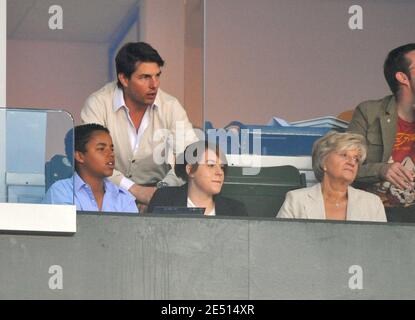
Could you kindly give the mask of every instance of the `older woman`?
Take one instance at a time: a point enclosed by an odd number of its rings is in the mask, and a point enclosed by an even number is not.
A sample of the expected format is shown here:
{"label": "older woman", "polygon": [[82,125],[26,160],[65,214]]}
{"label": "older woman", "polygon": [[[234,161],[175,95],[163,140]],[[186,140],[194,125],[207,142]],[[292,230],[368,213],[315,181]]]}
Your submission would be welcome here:
{"label": "older woman", "polygon": [[278,213],[277,218],[317,219],[340,220],[373,221],[386,222],[386,217],[384,207],[379,197],[373,194],[350,187],[355,178],[359,167],[366,158],[366,147],[364,139],[361,135],[349,133],[339,133],[335,132],[326,135],[315,142],[312,153],[312,164],[316,179],[321,182],[313,186],[288,192],[284,203]]}
{"label": "older woman", "polygon": [[157,190],[151,200],[148,208],[148,212],[153,212],[155,207],[159,206],[166,207],[172,207],[205,208],[204,215],[212,216],[216,215],[233,216],[247,216],[246,207],[240,202],[229,198],[223,197],[219,194],[223,185],[227,166],[226,162],[226,158],[217,146],[204,141],[198,141],[188,146],[185,151],[177,160],[175,167],[175,174],[188,182],[180,187],[168,187]]}

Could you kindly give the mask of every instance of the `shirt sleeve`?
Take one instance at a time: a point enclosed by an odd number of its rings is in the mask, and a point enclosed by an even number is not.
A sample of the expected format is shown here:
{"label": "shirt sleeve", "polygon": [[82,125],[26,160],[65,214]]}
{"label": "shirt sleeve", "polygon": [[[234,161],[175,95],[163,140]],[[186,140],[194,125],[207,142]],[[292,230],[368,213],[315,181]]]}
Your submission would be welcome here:
{"label": "shirt sleeve", "polygon": [[123,205],[122,207],[122,211],[128,213],[139,213],[139,211],[135,201],[135,199],[130,193],[126,191],[126,193],[122,193],[123,196],[121,202],[122,200]]}
{"label": "shirt sleeve", "polygon": [[[380,162],[366,163],[366,162],[359,166],[358,175],[357,173],[356,181],[366,183],[375,183],[381,181],[380,175],[381,169],[388,163]],[[368,143],[367,138],[367,134],[369,127],[368,121],[366,113],[360,104],[355,110],[351,121],[349,124],[347,131],[349,132],[356,133],[362,135],[366,139],[366,143]]]}
{"label": "shirt sleeve", "polygon": [[64,183],[61,181],[57,181],[49,188],[43,200],[42,201],[43,204],[64,204],[73,205],[74,203],[74,199],[73,190],[70,188],[66,187]]}
{"label": "shirt sleeve", "polygon": [[95,123],[100,124],[106,127],[107,126],[105,114],[105,106],[100,103],[98,98],[93,95],[90,95],[85,102],[80,114],[81,118],[81,122],[84,124],[89,123]]}
{"label": "shirt sleeve", "polygon": [[376,200],[377,204],[376,217],[376,221],[381,222],[387,222],[387,219],[384,206],[380,198],[376,196],[377,198]]}
{"label": "shirt sleeve", "polygon": [[279,218],[295,218],[293,204],[294,203],[294,199],[291,192],[289,192],[286,194],[286,198],[278,213],[276,217]]}
{"label": "shirt sleeve", "polygon": [[128,191],[135,183],[131,180],[125,177],[122,177],[120,183],[120,187],[121,187],[126,190]]}

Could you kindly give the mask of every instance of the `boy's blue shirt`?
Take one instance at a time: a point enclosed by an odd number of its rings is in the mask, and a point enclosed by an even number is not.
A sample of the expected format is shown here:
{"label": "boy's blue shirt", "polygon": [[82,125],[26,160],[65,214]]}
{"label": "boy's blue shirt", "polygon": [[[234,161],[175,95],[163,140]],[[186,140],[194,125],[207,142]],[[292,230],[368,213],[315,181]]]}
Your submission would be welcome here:
{"label": "boy's blue shirt", "polygon": [[85,183],[79,175],[75,171],[73,177],[57,181],[50,187],[45,196],[43,203],[56,204],[75,204],[78,211],[92,211],[115,212],[138,213],[138,209],[135,202],[135,198],[127,191],[117,186],[107,179],[104,179],[105,192],[101,211],[98,207],[91,189],[88,184]]}

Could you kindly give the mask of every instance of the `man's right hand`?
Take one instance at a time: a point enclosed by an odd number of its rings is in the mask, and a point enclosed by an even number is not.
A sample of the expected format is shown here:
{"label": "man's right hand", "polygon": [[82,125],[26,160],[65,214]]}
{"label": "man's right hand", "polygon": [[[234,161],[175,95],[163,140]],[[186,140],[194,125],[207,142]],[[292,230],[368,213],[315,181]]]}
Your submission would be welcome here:
{"label": "man's right hand", "polygon": [[155,187],[147,187],[135,184],[133,185],[132,185],[128,191],[134,195],[139,202],[143,204],[148,205],[156,189]]}
{"label": "man's right hand", "polygon": [[414,177],[412,171],[405,168],[402,164],[398,162],[390,163],[384,165],[381,170],[380,174],[383,179],[390,182],[396,187],[403,190],[408,189],[413,189],[414,185],[413,186]]}

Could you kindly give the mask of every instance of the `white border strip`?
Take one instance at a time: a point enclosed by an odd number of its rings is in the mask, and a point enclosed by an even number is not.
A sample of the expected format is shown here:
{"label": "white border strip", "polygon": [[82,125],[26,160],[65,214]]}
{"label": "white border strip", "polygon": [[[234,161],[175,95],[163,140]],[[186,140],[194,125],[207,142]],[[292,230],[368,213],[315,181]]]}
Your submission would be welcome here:
{"label": "white border strip", "polygon": [[13,203],[0,203],[0,231],[48,232],[55,233],[76,233],[76,206],[72,205],[27,204]]}

